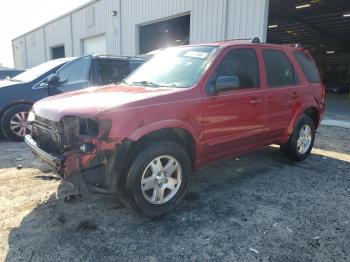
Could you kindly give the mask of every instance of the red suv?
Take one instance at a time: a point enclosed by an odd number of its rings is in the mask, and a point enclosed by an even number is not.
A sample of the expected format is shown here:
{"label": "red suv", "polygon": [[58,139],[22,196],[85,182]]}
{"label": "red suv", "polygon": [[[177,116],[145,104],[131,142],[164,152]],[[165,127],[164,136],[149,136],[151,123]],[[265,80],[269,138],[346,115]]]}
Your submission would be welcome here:
{"label": "red suv", "polygon": [[308,157],[313,146],[315,133],[324,110],[324,88],[313,59],[306,50],[295,46],[265,44],[254,41],[224,41],[215,43],[169,48],[158,54],[119,84],[96,87],[43,99],[34,105],[27,120],[32,123],[32,134],[25,137],[26,142],[39,157],[55,167],[63,179],[70,181],[83,193],[93,191],[118,194],[127,205],[146,216],[153,217],[167,213],[179,204],[188,190],[192,171],[216,160],[248,152],[272,144],[279,144],[283,153],[296,161],[302,161]]}

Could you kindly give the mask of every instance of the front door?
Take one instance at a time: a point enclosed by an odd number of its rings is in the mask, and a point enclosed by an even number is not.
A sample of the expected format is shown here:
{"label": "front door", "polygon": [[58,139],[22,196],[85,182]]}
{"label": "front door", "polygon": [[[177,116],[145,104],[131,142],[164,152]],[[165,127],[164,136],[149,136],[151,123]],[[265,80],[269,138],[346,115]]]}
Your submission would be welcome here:
{"label": "front door", "polygon": [[245,146],[263,132],[264,128],[264,109],[265,97],[260,85],[260,73],[258,60],[255,48],[236,48],[227,51],[218,64],[208,84],[215,86],[216,79],[221,76],[235,76],[239,78],[240,84],[238,88],[212,95],[206,94],[203,100],[204,118],[203,127],[205,146],[203,158],[219,156],[228,153]]}

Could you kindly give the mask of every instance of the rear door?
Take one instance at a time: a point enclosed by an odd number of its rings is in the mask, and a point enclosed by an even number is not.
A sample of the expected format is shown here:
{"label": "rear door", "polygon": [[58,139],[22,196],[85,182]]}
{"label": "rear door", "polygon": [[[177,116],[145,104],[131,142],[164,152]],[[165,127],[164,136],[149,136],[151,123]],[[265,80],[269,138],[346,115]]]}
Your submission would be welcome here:
{"label": "rear door", "polygon": [[240,84],[239,88],[214,95],[206,94],[203,101],[204,115],[203,131],[207,146],[205,154],[210,155],[219,155],[250,144],[254,144],[253,140],[257,138],[264,130],[264,94],[261,88],[259,62],[255,48],[233,48],[224,54],[224,55],[217,65],[213,74],[207,85],[215,85],[216,79],[221,76],[236,76],[240,79]]}
{"label": "rear door", "polygon": [[267,90],[267,94],[266,99],[267,103],[266,108],[266,120],[265,124],[270,136],[273,137],[283,134],[290,123],[292,121],[294,104],[297,103],[300,96],[301,87],[297,75],[288,55],[281,49],[269,48],[262,48],[262,55],[264,61]]}

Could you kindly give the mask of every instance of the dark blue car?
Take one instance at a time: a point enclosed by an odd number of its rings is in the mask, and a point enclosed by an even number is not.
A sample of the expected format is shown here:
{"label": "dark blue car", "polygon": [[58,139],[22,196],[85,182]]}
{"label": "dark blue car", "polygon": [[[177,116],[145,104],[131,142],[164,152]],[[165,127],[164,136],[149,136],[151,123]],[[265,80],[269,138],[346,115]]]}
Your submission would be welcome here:
{"label": "dark blue car", "polygon": [[136,57],[119,57],[107,55],[90,55],[77,58],[64,58],[49,61],[33,68],[9,80],[0,81],[0,127],[3,134],[7,137],[17,141],[22,141],[25,135],[30,132],[27,122],[27,116],[30,109],[35,102],[46,97],[66,92],[73,91],[92,86],[96,86],[119,82],[127,76],[132,71],[145,62],[145,59]]}
{"label": "dark blue car", "polygon": [[47,88],[41,88],[41,85],[49,75],[56,72],[60,68],[74,58],[63,58],[49,61],[34,67],[12,78],[0,81],[0,127],[3,134],[7,137],[17,140],[21,140],[24,135],[28,132],[26,125],[26,121],[27,113],[34,102],[48,96]]}

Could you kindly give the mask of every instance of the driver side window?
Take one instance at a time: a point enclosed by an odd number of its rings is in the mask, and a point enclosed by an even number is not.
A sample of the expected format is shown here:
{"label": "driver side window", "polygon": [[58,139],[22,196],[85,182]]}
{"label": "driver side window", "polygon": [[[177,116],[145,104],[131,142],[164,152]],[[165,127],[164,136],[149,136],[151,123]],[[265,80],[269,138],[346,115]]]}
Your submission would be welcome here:
{"label": "driver side window", "polygon": [[240,82],[239,89],[248,88],[252,88],[260,86],[259,72],[258,61],[255,50],[250,48],[244,49],[236,49],[231,51],[226,54],[217,67],[215,74],[215,79],[221,76],[235,76],[239,78]]}
{"label": "driver side window", "polygon": [[88,57],[83,57],[85,58],[78,59],[68,64],[60,70],[59,70],[57,74],[63,84],[63,85],[86,81],[88,80],[90,65],[90,58]]}

